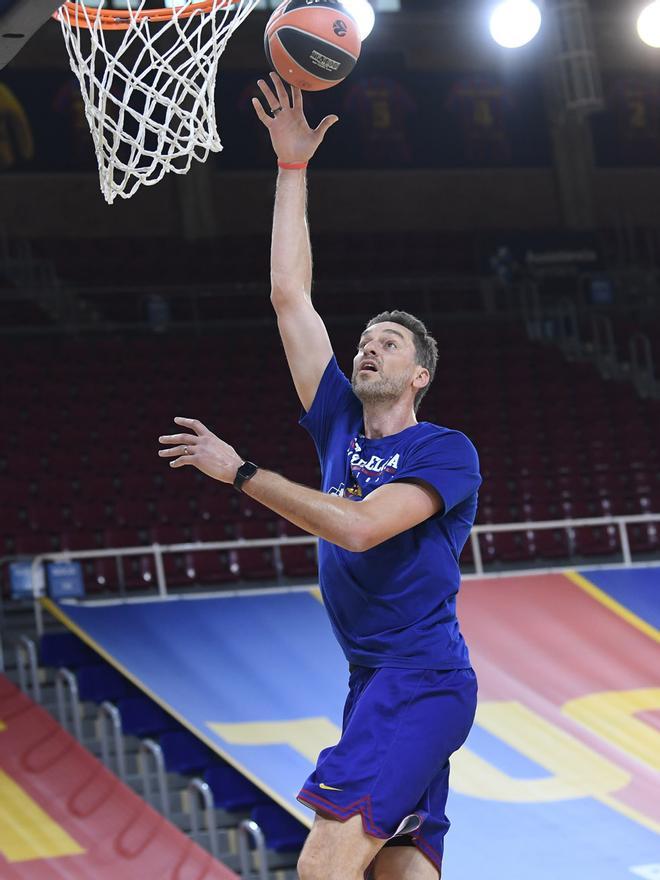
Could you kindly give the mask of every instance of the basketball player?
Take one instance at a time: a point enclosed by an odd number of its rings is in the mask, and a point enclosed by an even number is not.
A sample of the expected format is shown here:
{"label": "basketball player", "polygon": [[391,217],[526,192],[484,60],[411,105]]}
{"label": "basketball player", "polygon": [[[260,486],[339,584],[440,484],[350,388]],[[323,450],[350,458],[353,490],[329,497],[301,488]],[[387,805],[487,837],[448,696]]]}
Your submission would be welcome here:
{"label": "basketball player", "polygon": [[336,117],[326,117],[314,131],[304,119],[301,93],[294,88],[291,102],[281,81],[273,74],[273,86],[258,82],[272,115],[255,99],[256,114],[269,131],[279,166],[272,239],[271,295],[293,380],[305,412],[300,422],[313,436],[322,465],[322,491],[310,489],[248,462],[196,420],[176,418],[177,424],[194,432],[160,437],[172,467],[193,465],[211,477],[233,485],[319,539],[320,586],[332,627],[351,667],[341,742],[321,753],[316,767],[297,797],[317,813],[298,865],[300,880],[438,880],[445,836],[449,823],[445,815],[450,755],[463,744],[475,716],[477,684],[457,621],[455,600],[460,581],[458,558],[474,520],[480,476],[476,450],[462,433],[417,420],[416,410],[434,375],[438,346],[420,321],[402,311],[384,313],[371,320],[360,336],[350,383],[337,366],[325,326],[311,302],[312,263],[306,216],[306,167]]}

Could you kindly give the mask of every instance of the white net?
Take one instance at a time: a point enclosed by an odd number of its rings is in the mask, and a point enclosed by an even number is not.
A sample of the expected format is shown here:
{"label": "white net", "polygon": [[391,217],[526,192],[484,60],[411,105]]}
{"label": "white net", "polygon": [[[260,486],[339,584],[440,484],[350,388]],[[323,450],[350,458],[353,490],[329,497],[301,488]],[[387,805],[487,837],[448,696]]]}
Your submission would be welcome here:
{"label": "white net", "polygon": [[153,8],[151,0],[134,0],[134,8],[123,12],[126,29],[108,30],[108,12],[82,3],[65,3],[58,12],[72,68],[79,81],[98,162],[102,192],[109,205],[119,196],[128,200],[141,185],[156,185],[168,171],[185,175],[194,160],[205,161],[210,153],[222,151],[215,115],[215,88],[218,63],[230,36],[256,5],[259,0],[239,0],[233,3],[222,0],[197,4],[189,2],[174,6],[164,21],[155,21],[145,14],[145,8]]}

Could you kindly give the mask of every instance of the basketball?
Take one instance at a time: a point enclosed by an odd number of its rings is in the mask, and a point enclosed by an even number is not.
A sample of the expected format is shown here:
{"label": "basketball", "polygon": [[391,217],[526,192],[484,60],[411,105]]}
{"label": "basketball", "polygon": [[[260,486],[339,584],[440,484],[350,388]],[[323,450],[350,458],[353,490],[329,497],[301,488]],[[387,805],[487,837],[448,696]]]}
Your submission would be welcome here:
{"label": "basketball", "polygon": [[286,82],[303,90],[312,91],[327,89],[343,81],[353,69],[360,54],[361,42],[356,22],[338,0],[285,0],[273,13],[267,25],[264,38],[266,56],[269,64]]}

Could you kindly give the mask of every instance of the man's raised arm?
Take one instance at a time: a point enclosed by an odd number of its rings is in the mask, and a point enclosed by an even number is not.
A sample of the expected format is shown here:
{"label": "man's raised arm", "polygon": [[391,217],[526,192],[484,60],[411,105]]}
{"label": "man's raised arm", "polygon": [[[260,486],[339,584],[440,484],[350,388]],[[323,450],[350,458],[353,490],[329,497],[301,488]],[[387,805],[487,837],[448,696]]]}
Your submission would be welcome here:
{"label": "man's raised arm", "polygon": [[279,165],[273,224],[271,252],[271,301],[277,315],[279,328],[291,374],[302,405],[307,411],[313,402],[318,386],[332,354],[331,344],[324,324],[311,302],[312,264],[311,249],[306,211],[306,164],[316,151],[329,127],[337,121],[337,116],[327,116],[315,130],[310,128],[304,116],[301,91],[292,86],[292,100],[277,74],[271,74],[274,90],[262,79],[258,84],[273,115],[269,116],[258,99],[253,99],[254,108],[261,122],[268,128]]}

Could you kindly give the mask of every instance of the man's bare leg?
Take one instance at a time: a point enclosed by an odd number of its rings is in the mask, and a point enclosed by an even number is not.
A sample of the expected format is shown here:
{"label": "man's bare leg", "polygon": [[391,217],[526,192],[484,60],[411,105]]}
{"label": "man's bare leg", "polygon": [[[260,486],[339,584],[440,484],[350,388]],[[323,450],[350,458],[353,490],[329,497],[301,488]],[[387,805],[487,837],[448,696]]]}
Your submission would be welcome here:
{"label": "man's bare leg", "polygon": [[298,862],[298,873],[300,880],[363,880],[364,872],[386,841],[368,835],[364,832],[361,815],[357,815],[344,822],[332,819],[327,819],[317,815],[312,829],[306,841]]}
{"label": "man's bare leg", "polygon": [[373,876],[374,880],[439,880],[439,873],[432,863],[414,846],[397,846],[383,849],[377,855],[374,867]]}

